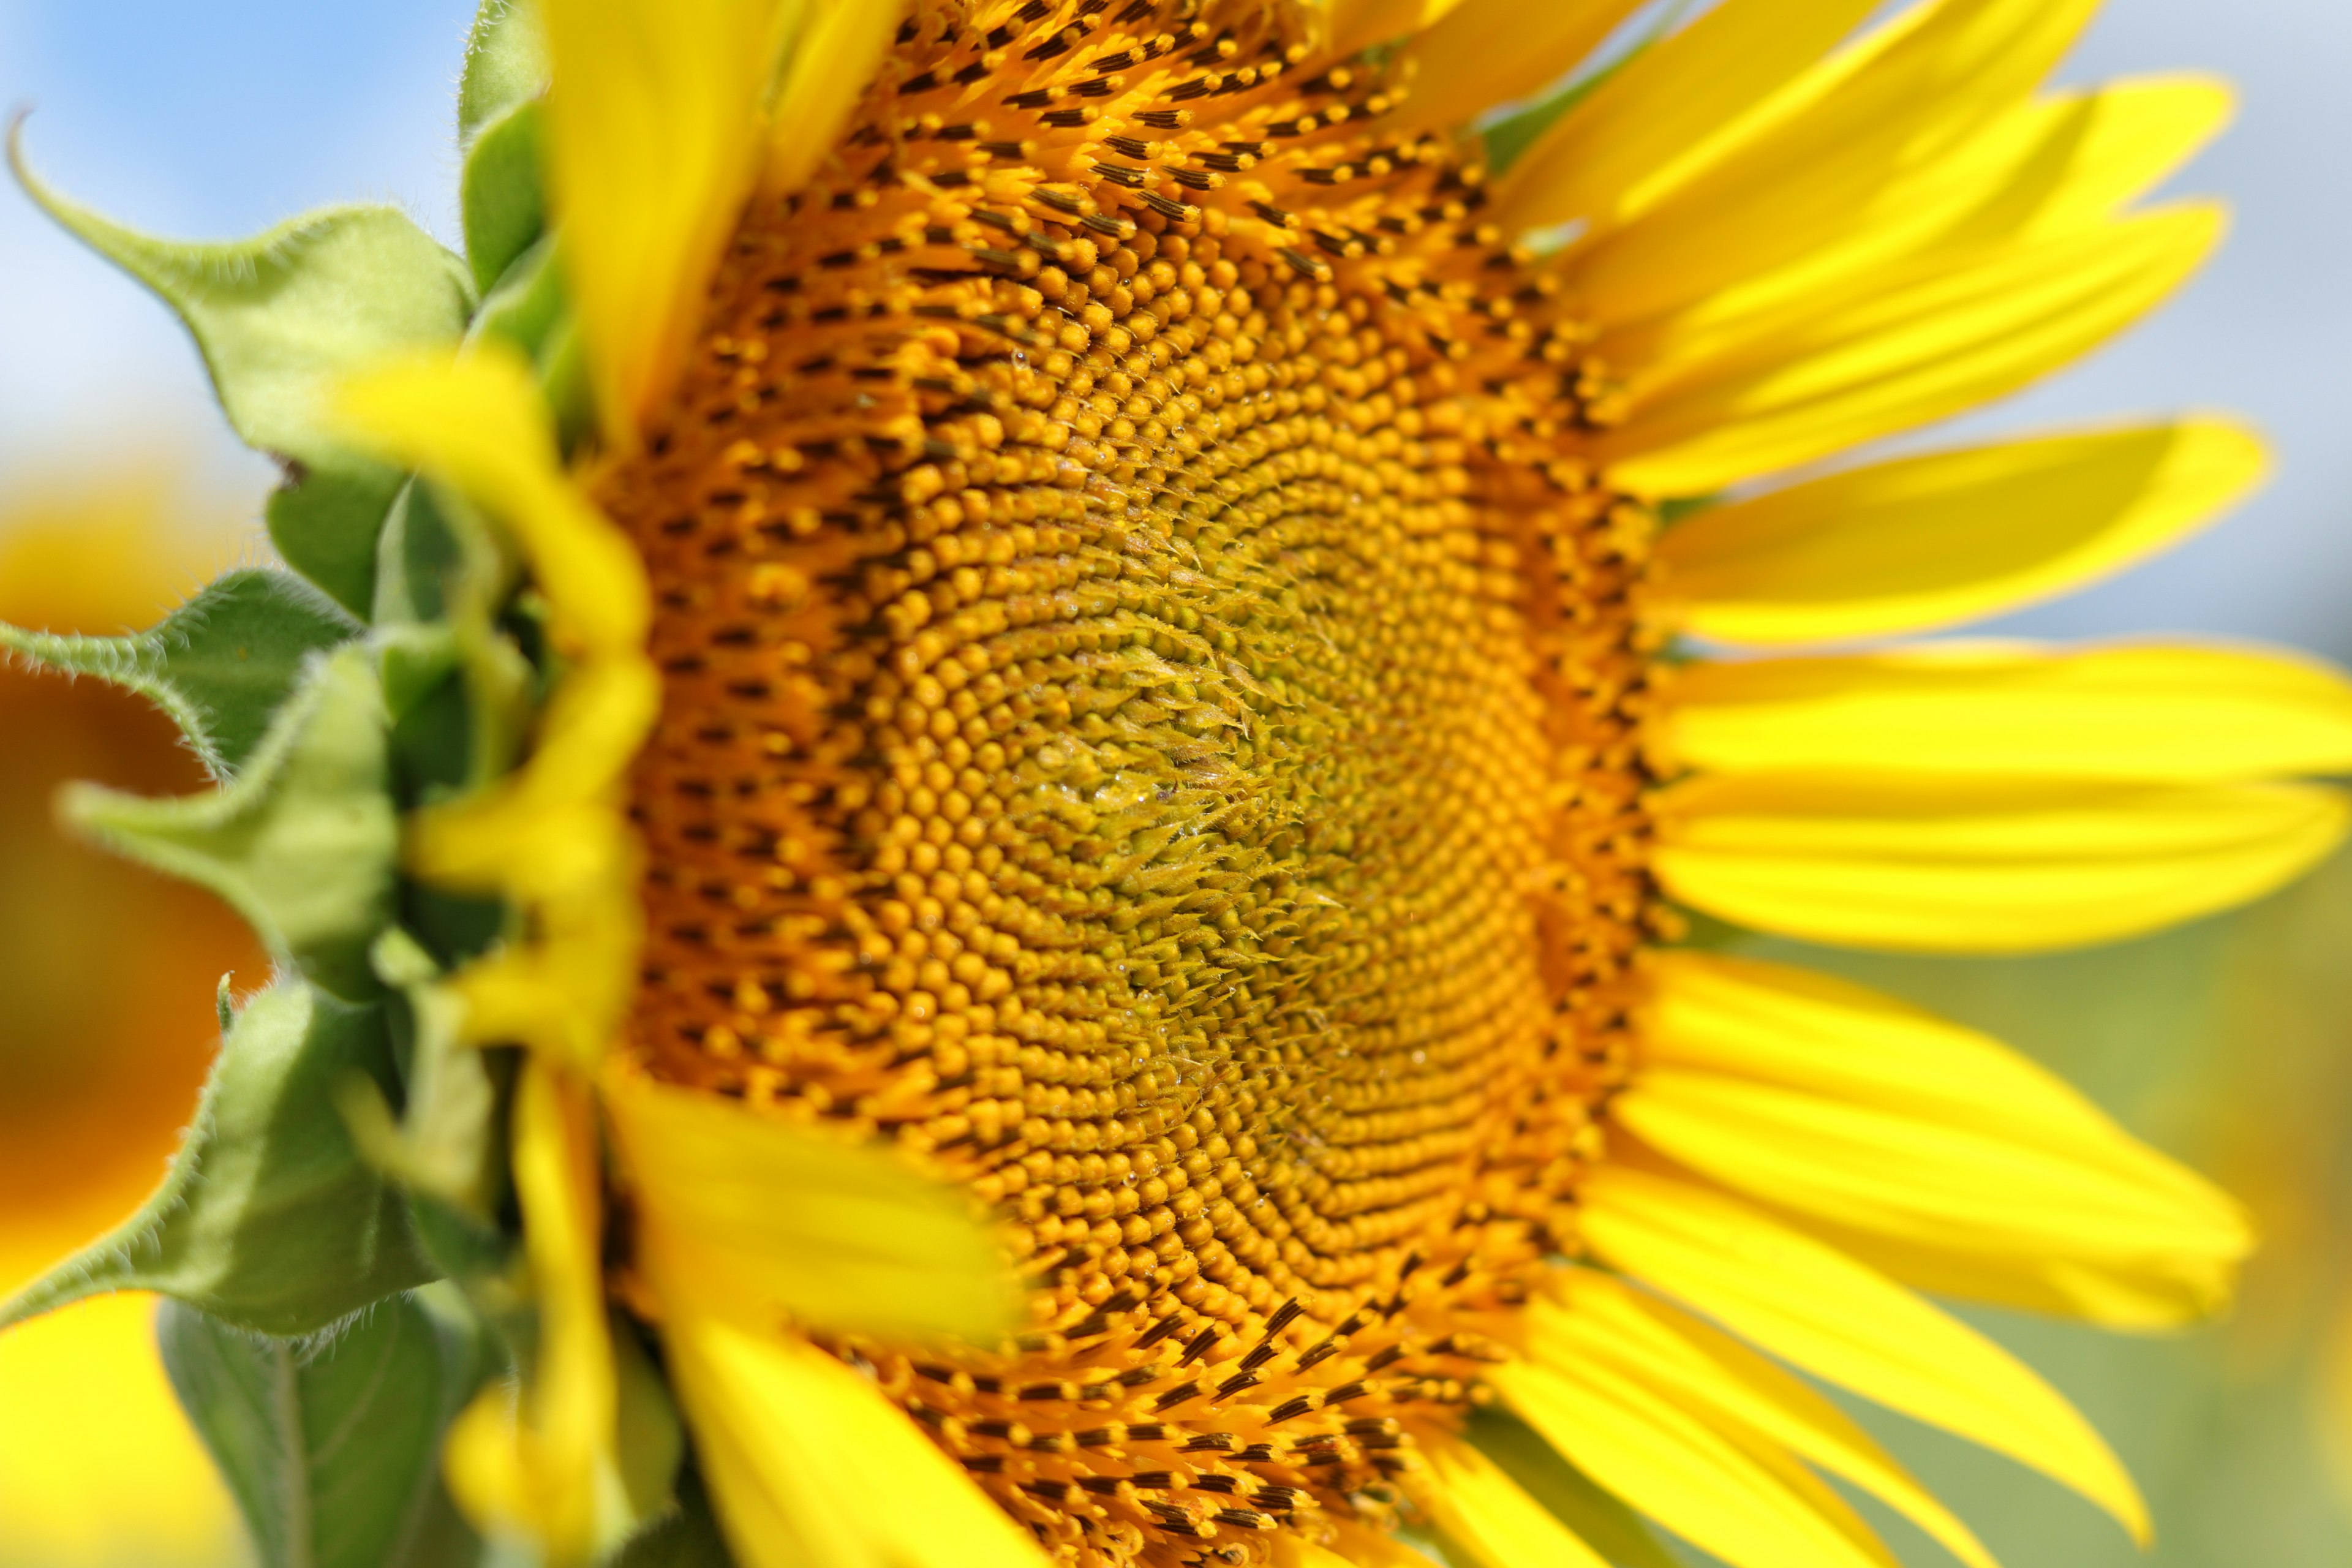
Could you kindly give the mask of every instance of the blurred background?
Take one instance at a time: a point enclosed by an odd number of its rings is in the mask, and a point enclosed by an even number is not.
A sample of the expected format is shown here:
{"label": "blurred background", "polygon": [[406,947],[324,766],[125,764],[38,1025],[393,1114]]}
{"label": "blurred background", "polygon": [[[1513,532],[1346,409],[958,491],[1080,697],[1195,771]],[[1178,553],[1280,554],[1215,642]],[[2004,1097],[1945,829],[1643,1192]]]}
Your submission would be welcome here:
{"label": "blurred background", "polygon": [[[1992,963],[1802,955],[2003,1037],[2073,1079],[2137,1131],[2216,1174],[2256,1209],[2267,1242],[2231,1320],[2187,1336],[2126,1340],[2005,1314],[1975,1314],[2084,1405],[2149,1491],[2160,1538],[2145,1560],[2087,1505],[2011,1465],[1889,1420],[1874,1423],[2013,1568],[2337,1568],[2352,1560],[2352,857],[2257,907],[2149,941],[2054,958]],[[2199,405],[2246,413],[2273,434],[2284,459],[2278,482],[2239,515],[2174,553],[2101,587],[1992,629],[2060,639],[2158,631],[2269,640],[2352,661],[2352,5],[2337,0],[2113,0],[2063,75],[2077,81],[2194,68],[2233,79],[2243,99],[2239,124],[2180,183],[2229,199],[2239,216],[2232,245],[2173,308],[2088,364],[1970,424],[1987,429]],[[197,768],[137,700],[8,669],[0,685],[0,1293],[131,1208],[161,1171],[202,1080],[218,976],[248,990],[267,978],[258,954],[218,907],[65,842],[48,826],[56,784],[78,776],[155,793],[195,788]],[[0,0],[0,105],[33,107],[25,142],[32,166],[74,198],[155,234],[233,238],[328,202],[392,200],[454,244],[456,163],[450,107],[471,0]],[[262,552],[252,520],[271,471],[228,437],[186,340],[159,304],[0,192],[0,620],[104,633],[143,625],[219,567]],[[231,1508],[173,1414],[139,1300],[96,1302],[0,1339],[0,1568],[243,1563]],[[1948,1568],[1938,1548],[1886,1523],[1911,1568]]]}

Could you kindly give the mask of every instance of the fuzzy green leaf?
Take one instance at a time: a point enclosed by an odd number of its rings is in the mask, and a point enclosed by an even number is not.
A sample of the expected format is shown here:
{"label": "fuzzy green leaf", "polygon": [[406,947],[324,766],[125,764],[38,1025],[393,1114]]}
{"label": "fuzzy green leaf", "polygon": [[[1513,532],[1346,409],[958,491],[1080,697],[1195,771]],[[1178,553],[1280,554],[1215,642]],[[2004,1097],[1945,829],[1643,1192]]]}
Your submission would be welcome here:
{"label": "fuzzy green leaf", "polygon": [[486,1338],[462,1303],[430,1291],[389,1301],[344,1329],[308,1343],[249,1333],[185,1306],[166,1303],[158,1318],[158,1336],[173,1385],[235,1495],[264,1568],[455,1568],[481,1560],[483,1548],[451,1509],[437,1475],[444,1429],[490,1370]]}
{"label": "fuzzy green leaf", "polygon": [[541,170],[542,114],[537,101],[524,101],[487,124],[473,140],[465,156],[461,183],[461,210],[468,262],[478,286],[487,291],[546,231],[547,216]]}
{"label": "fuzzy green leaf", "polygon": [[338,997],[365,1000],[379,989],[368,963],[368,946],[390,921],[394,904],[399,825],[392,798],[383,703],[368,651],[355,644],[320,659],[281,711],[237,778],[208,795],[163,799],[140,797],[89,785],[76,786],[63,796],[67,817],[117,852],[209,888],[237,910],[275,951]]}
{"label": "fuzzy green leaf", "polygon": [[112,637],[55,635],[0,625],[0,646],[54,669],[99,679],[146,696],[172,718],[215,778],[226,779],[241,768],[260,742],[273,716],[292,691],[306,658],[356,637],[358,626],[309,586],[281,571],[239,570],[220,577],[156,626],[141,634]]}
{"label": "fuzzy green leaf", "polygon": [[324,415],[327,389],[340,377],[401,352],[458,342],[471,312],[474,290],[467,268],[401,212],[387,206],[338,206],[296,219],[249,240],[223,243],[174,242],[142,235],[68,202],[34,181],[12,135],[10,162],[26,190],[57,222],[157,293],[177,314],[198,343],[227,420],[246,443],[283,461],[288,479],[267,504],[269,536],[288,563],[356,616],[369,611],[377,533],[402,480],[394,470],[354,455],[331,437]]}
{"label": "fuzzy green leaf", "polygon": [[1554,1451],[1541,1436],[1516,1418],[1496,1411],[1482,1410],[1473,1414],[1465,1436],[1549,1511],[1615,1568],[1681,1568],[1675,1558],[1637,1514]]}
{"label": "fuzzy green leaf", "polygon": [[400,1197],[357,1152],[332,1100],[344,1080],[362,1076],[392,1093],[397,1082],[383,1009],[346,1005],[311,986],[288,980],[253,998],[228,1031],[192,1127],[158,1191],[133,1218],[0,1307],[0,1329],[90,1296],[127,1289],[153,1289],[241,1327],[284,1335],[316,1331],[370,1304],[434,1277],[412,1242]]}
{"label": "fuzzy green leaf", "polygon": [[543,91],[550,78],[550,63],[544,30],[535,6],[525,0],[484,0],[470,31],[459,89],[457,110],[460,145],[468,146],[495,120]]}

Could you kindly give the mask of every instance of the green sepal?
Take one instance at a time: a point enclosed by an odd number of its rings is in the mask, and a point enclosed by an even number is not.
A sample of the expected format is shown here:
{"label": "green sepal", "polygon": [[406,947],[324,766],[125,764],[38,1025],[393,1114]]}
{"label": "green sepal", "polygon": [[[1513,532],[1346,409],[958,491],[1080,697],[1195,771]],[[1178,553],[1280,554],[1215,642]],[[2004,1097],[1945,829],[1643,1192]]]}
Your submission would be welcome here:
{"label": "green sepal", "polygon": [[266,505],[269,535],[285,560],[353,615],[366,616],[370,605],[377,533],[402,480],[398,472],[352,453],[331,437],[328,422],[329,392],[336,379],[406,351],[457,342],[470,316],[475,292],[467,268],[398,210],[386,206],[331,207],[289,222],[249,240],[223,243],[173,242],[142,235],[66,201],[33,180],[12,134],[9,161],[27,194],[64,227],[154,291],[173,310],[194,338],[231,427],[251,447],[281,459],[288,478]]}
{"label": "green sepal", "polygon": [[569,322],[569,303],[552,241],[542,239],[514,259],[496,286],[487,291],[468,333],[472,339],[495,338],[509,342],[543,365],[545,357]]}
{"label": "green sepal", "polygon": [[632,1531],[641,1531],[675,1513],[679,1506],[677,1485],[685,1455],[684,1426],[664,1377],[630,1321],[615,1311],[609,1319],[616,1379],[616,1466],[623,1492],[633,1513]]}
{"label": "green sepal", "polygon": [[548,85],[551,70],[545,31],[535,6],[525,0],[484,0],[470,28],[457,98],[457,118],[460,146],[469,146],[489,123],[519,105],[539,96]]}
{"label": "green sepal", "polygon": [[458,132],[463,156],[459,202],[468,261],[478,287],[487,293],[547,228],[539,100],[549,82],[550,65],[544,32],[534,6],[513,0],[486,0],[473,25],[458,95]]}
{"label": "green sepal", "polygon": [[397,1085],[383,1008],[348,1005],[299,981],[283,981],[250,1001],[227,1032],[194,1122],[160,1187],[141,1210],[111,1235],[62,1264],[0,1307],[0,1329],[93,1295],[128,1289],[152,1289],[240,1327],[280,1335],[315,1332],[374,1302],[435,1277],[412,1240],[398,1194],[360,1157],[332,1104],[339,1085],[359,1074],[391,1092]]}
{"label": "green sepal", "polygon": [[394,1049],[404,1089],[404,1114],[396,1119],[385,1096],[372,1080],[357,1076],[346,1080],[337,1100],[363,1154],[409,1191],[456,1210],[484,1229],[493,1228],[506,1192],[503,1087],[490,1072],[484,1052],[460,1039],[463,1003],[440,984],[440,966],[415,937],[395,927],[377,941],[373,958],[378,973],[394,992],[391,999]]}
{"label": "green sepal", "polygon": [[72,786],[62,798],[67,818],[117,852],[209,888],[239,911],[276,952],[324,988],[347,1000],[366,1000],[379,990],[368,962],[368,946],[390,921],[394,898],[399,823],[391,793],[386,718],[372,657],[364,647],[353,645],[318,659],[235,780],[208,794],[159,800],[89,785]]}
{"label": "green sepal", "polygon": [[496,1366],[490,1343],[462,1300],[442,1287],[385,1302],[341,1330],[307,1342],[249,1333],[188,1307],[167,1302],[159,1314],[156,1332],[175,1392],[236,1500],[263,1568],[455,1568],[482,1561],[485,1548],[452,1509],[439,1478],[440,1444],[449,1423]]}
{"label": "green sepal", "polygon": [[594,430],[595,413],[583,348],[564,286],[556,245],[546,237],[516,258],[478,310],[470,333],[473,339],[497,338],[512,343],[530,355],[538,369],[541,394],[554,422],[561,448],[569,455]]}
{"label": "green sepal", "polygon": [[735,1568],[735,1562],[725,1542],[698,1477],[690,1470],[679,1479],[677,1508],[628,1542],[612,1561],[609,1568]]}
{"label": "green sepal", "polygon": [[468,262],[478,287],[486,291],[547,231],[547,211],[542,175],[542,114],[539,102],[527,100],[513,107],[482,128],[466,152],[460,183],[460,207]]}
{"label": "green sepal", "polygon": [[1517,1419],[1497,1411],[1483,1409],[1473,1414],[1465,1436],[1548,1510],[1615,1568],[1682,1568],[1676,1558],[1636,1513],[1557,1453],[1544,1438]]}
{"label": "green sepal", "polygon": [[215,779],[227,779],[245,766],[293,689],[308,657],[357,637],[358,625],[309,585],[283,572],[241,569],[226,574],[149,631],[123,637],[63,636],[0,625],[0,646],[50,668],[96,678],[147,697],[170,716]]}

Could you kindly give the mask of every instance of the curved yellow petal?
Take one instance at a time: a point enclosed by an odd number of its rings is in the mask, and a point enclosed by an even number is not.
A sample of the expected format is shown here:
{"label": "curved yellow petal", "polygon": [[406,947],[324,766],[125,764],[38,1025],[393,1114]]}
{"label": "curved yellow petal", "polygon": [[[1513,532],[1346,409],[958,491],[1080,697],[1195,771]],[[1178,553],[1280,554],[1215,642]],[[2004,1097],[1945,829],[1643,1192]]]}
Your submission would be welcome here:
{"label": "curved yellow petal", "polygon": [[1918,5],[1813,68],[1750,113],[1626,193],[1616,226],[1595,232],[1561,258],[1562,279],[1596,321],[1612,328],[1649,321],[1843,243],[1866,242],[1880,226],[1911,227],[1917,216],[1904,190],[1948,160],[1975,160],[1991,125],[2026,102],[2095,9],[2095,0],[1944,0]]}
{"label": "curved yellow petal", "polygon": [[1813,941],[1880,950],[1990,953],[2056,950],[2120,939],[2231,907],[2273,890],[2320,861],[2346,835],[2348,802],[2336,789],[2283,784],[2168,786],[2048,781],[1944,779],[1892,774],[1797,774],[1690,780],[1662,792],[1655,802],[1661,838],[1652,867],[1669,896],[1736,923]]}
{"label": "curved yellow petal", "polygon": [[1873,0],[1727,0],[1623,66],[1528,148],[1497,187],[1494,216],[1507,228],[1543,227],[1580,218],[1605,227],[1643,205],[1643,186],[1790,83],[1875,9]]}
{"label": "curved yellow petal", "polygon": [[1600,1258],[1714,1320],[1752,1343],[1830,1382],[2042,1470],[2097,1503],[2144,1542],[2150,1531],[2145,1504],[2113,1454],[2078,1413],[2033,1373],[1983,1337],[1869,1268],[1727,1197],[1622,1165],[1596,1172],[1580,1193],[1583,1237]]}
{"label": "curved yellow petal", "polygon": [[541,0],[551,69],[547,132],[548,172],[570,295],[589,350],[592,380],[605,436],[619,449],[634,447],[644,420],[677,375],[701,315],[708,282],[758,172],[762,146],[761,112],[783,24],[799,6],[761,0]]}
{"label": "curved yellow petal", "polygon": [[644,562],[625,534],[592,505],[561,463],[549,416],[528,366],[512,352],[488,345],[458,356],[430,356],[391,363],[340,388],[338,412],[352,440],[468,497],[508,530],[526,558],[547,607],[548,638],[570,664],[541,715],[532,752],[520,767],[481,793],[412,815],[404,852],[413,873],[446,886],[509,897],[530,915],[530,936],[458,974],[455,984],[467,1003],[466,1032],[475,1041],[516,1040],[558,1053],[580,1071],[592,1070],[625,1011],[634,985],[641,915],[635,893],[639,857],[622,796],[626,771],[658,710],[659,681],[643,647],[652,606]]}
{"label": "curved yellow petal", "polygon": [[1828,476],[1697,513],[1665,532],[1658,545],[1660,613],[1696,635],[1735,643],[1784,645],[1933,629],[2017,607],[2065,593],[2165,548],[2242,500],[2267,477],[2270,455],[2258,437],[2237,424],[2201,418],[2170,425],[2048,437],[1906,458]]}
{"label": "curved yellow petal", "polygon": [[770,143],[760,188],[768,197],[787,195],[803,185],[831,153],[843,126],[874,77],[900,25],[906,0],[819,0],[803,36],[794,41],[771,114]]}
{"label": "curved yellow petal", "polygon": [[488,510],[513,532],[528,554],[551,611],[551,632],[566,653],[627,653],[641,648],[650,617],[650,595],[641,557],[625,536],[591,504],[564,470],[555,445],[552,425],[528,363],[511,349],[489,342],[462,355],[425,355],[395,361],[348,381],[340,390],[337,411],[352,441],[459,490]]}
{"label": "curved yellow petal", "polygon": [[1654,304],[1672,318],[1653,331],[1612,334],[1610,351],[1638,360],[1677,339],[1712,331],[1777,308],[1833,303],[1895,268],[1909,274],[2102,222],[2161,182],[2223,127],[2235,104],[2228,88],[2210,79],[2189,77],[2113,83],[2094,93],[2056,95],[2017,106],[1933,161],[1886,185],[1867,213],[1831,210],[1785,214],[1769,249],[1731,270],[1696,278],[1684,268],[1684,286],[1702,289]]}
{"label": "curved yellow petal", "polygon": [[630,1517],[617,1459],[619,1394],[602,1281],[603,1207],[593,1106],[586,1085],[540,1057],[525,1063],[515,1102],[513,1170],[539,1329],[536,1356],[526,1384],[496,1384],[478,1396],[453,1427],[444,1458],[453,1495],[479,1528],[526,1534],[555,1563],[582,1563],[613,1544]]}
{"label": "curved yellow petal", "polygon": [[[1695,953],[1657,953],[1647,964],[1654,994],[1642,1025],[1643,1071],[1612,1110],[1635,1134],[1686,1165],[1832,1232],[1839,1244],[1903,1280],[1932,1289],[2067,1313],[2115,1327],[2152,1328],[2189,1322],[2223,1304],[2252,1241],[2242,1209],[2200,1176],[2136,1141],[2067,1084],[1997,1041],[1863,987],[1798,968]],[[1683,1104],[1674,1086],[1700,1079],[1846,1108],[1898,1149],[1858,1184],[1834,1146],[1785,1147],[1756,1161],[1753,1123],[1731,1127],[1717,1144],[1720,1108]],[[2024,1197],[2001,1189],[2020,1153],[2051,1165],[2053,1179]],[[1948,1155],[1970,1139],[1993,1146],[1987,1170]]]}
{"label": "curved yellow petal", "polygon": [[771,1326],[790,1319],[821,1328],[992,1341],[1015,1322],[1020,1302],[1000,1252],[960,1198],[885,1154],[779,1121],[706,1094],[666,1086],[617,1066],[605,1075],[605,1104],[622,1169],[635,1205],[640,1263],[659,1297],[750,1325]]}
{"label": "curved yellow petal", "polygon": [[1624,421],[1593,444],[1612,484],[1642,496],[1699,496],[1932,422],[2011,393],[2087,352],[2155,307],[2194,271],[2221,237],[2220,209],[2190,205],[2065,234],[1885,287],[1857,288],[1832,303],[1807,300],[1720,333],[1696,335],[1657,362],[1631,367]]}
{"label": "curved yellow petal", "polygon": [[1486,1568],[1609,1568],[1602,1558],[1528,1493],[1499,1467],[1470,1443],[1443,1437],[1422,1446],[1428,1467],[1428,1483],[1414,1493],[1446,1536]]}
{"label": "curved yellow petal", "polygon": [[1973,1534],[1843,1412],[1801,1381],[1719,1331],[1607,1275],[1585,1268],[1558,1271],[1528,1309],[1528,1352],[1541,1364],[1556,1366],[1589,1357],[1653,1387],[1718,1427],[1744,1428],[1886,1502],[1973,1568],[1994,1568],[1993,1559]]}
{"label": "curved yellow petal", "polygon": [[1778,1447],[1721,1432],[1639,1379],[1591,1361],[1556,1366],[1515,1361],[1489,1369],[1487,1380],[1509,1406],[1570,1461],[1632,1508],[1736,1568],[1891,1568],[1894,1560],[1834,1494]]}
{"label": "curved yellow petal", "polygon": [[2100,1146],[2057,1152],[2005,1137],[1737,1079],[1654,1068],[1612,1108],[1613,1117],[1645,1143],[1730,1187],[1787,1210],[1925,1247],[1974,1255],[2015,1267],[2050,1258],[2169,1285],[2185,1319],[2222,1303],[2234,1268],[2252,1242],[2242,1218],[2222,1203],[2182,1204],[2172,1183],[2147,1186],[2126,1151]]}
{"label": "curved yellow petal", "polygon": [[1464,125],[1482,111],[1533,94],[1566,75],[1641,5],[1643,0],[1552,0],[1532,6],[1519,0],[1462,0],[1422,30],[1404,50],[1410,91],[1394,121],[1397,131]]}
{"label": "curved yellow petal", "polygon": [[2310,658],[2212,647],[2144,646],[2062,651],[2011,645],[1946,645],[1868,656],[1693,665],[1669,688],[1659,750],[1675,764],[1722,773],[1858,770],[2014,776],[2032,775],[2189,783],[2352,773],[2352,680]]}
{"label": "curved yellow petal", "polygon": [[1045,1568],[1046,1559],[1034,1542],[866,1379],[835,1359],[789,1334],[760,1334],[709,1318],[687,1316],[664,1325],[669,1368],[688,1416],[723,1530],[745,1568]]}

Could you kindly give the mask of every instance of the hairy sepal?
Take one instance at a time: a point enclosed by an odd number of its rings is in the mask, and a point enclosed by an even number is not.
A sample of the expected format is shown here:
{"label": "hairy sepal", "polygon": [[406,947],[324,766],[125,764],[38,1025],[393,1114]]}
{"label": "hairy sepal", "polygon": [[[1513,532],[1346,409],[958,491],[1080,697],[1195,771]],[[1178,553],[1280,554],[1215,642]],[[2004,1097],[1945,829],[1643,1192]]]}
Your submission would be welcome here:
{"label": "hairy sepal", "polygon": [[158,294],[194,337],[231,427],[250,446],[280,459],[288,477],[266,505],[269,535],[287,562],[356,616],[369,612],[377,534],[403,479],[392,468],[352,453],[331,437],[322,417],[326,389],[342,377],[400,353],[459,341],[471,313],[476,290],[467,267],[394,207],[359,205],[323,209],[247,240],[220,243],[172,242],[137,233],[62,198],[33,179],[12,135],[10,160],[22,186],[58,223]]}
{"label": "hairy sepal", "polygon": [[483,0],[470,30],[457,98],[457,125],[460,147],[469,147],[502,115],[542,94],[549,81],[550,65],[544,31],[535,6],[525,0]]}
{"label": "hairy sepal", "polygon": [[323,988],[349,1001],[371,1000],[380,989],[368,963],[368,946],[392,919],[395,886],[399,826],[391,790],[386,715],[373,661],[365,648],[353,645],[317,659],[236,779],[208,794],[157,800],[85,784],[71,787],[62,798],[67,819],[115,852],[208,888],[235,908],[279,956]]}
{"label": "hairy sepal", "polygon": [[547,214],[542,168],[541,98],[548,84],[549,68],[545,37],[534,8],[517,0],[487,0],[474,23],[457,102],[461,153],[460,207],[468,263],[477,286],[486,293],[547,230]]}
{"label": "hairy sepal", "polygon": [[47,668],[95,678],[148,698],[173,720],[215,779],[226,781],[245,767],[294,689],[308,658],[357,637],[359,625],[308,584],[284,572],[238,569],[221,576],[150,630],[120,637],[58,635],[0,625],[0,646]]}
{"label": "hairy sepal", "polygon": [[383,1007],[349,1005],[300,981],[289,978],[253,998],[228,1027],[195,1119],[157,1193],[118,1230],[38,1279],[0,1309],[0,1329],[90,1296],[128,1289],[152,1289],[243,1329],[278,1334],[315,1333],[362,1308],[435,1277],[412,1240],[401,1199],[380,1173],[362,1160],[332,1103],[341,1084],[356,1077],[394,1093],[397,1078]]}
{"label": "hairy sepal", "polygon": [[445,1288],[388,1301],[337,1331],[306,1342],[251,1333],[185,1305],[166,1303],[158,1319],[158,1338],[173,1389],[229,1485],[264,1568],[461,1568],[484,1561],[485,1548],[451,1506],[439,1479],[439,1450],[447,1424],[497,1365],[493,1348],[472,1313]]}

